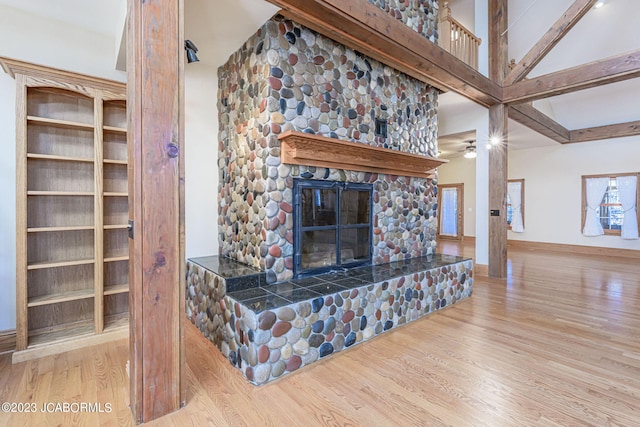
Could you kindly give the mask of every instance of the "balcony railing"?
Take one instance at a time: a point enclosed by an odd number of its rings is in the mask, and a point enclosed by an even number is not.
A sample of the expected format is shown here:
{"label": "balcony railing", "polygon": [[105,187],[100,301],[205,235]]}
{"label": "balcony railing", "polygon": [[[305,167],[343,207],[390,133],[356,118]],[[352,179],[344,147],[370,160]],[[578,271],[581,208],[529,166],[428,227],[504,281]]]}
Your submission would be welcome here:
{"label": "balcony railing", "polygon": [[452,17],[448,2],[444,2],[443,8],[440,11],[440,15],[438,27],[439,38],[438,45],[475,69],[478,69],[478,50],[482,40],[478,38],[461,24]]}

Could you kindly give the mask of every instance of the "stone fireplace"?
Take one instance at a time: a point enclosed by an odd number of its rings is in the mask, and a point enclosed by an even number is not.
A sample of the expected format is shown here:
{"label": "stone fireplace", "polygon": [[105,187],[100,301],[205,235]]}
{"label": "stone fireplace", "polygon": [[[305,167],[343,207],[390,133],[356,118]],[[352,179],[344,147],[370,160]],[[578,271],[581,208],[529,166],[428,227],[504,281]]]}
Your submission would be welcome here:
{"label": "stone fireplace", "polygon": [[[319,167],[312,163],[293,165],[283,161],[281,135],[293,131],[353,142],[366,147],[381,148],[409,154],[432,157],[437,154],[437,90],[423,83],[280,16],[276,16],[261,27],[219,70],[219,208],[219,254],[265,271],[267,283],[287,281],[303,270],[305,249],[296,247],[296,242],[304,246],[308,236],[317,235],[321,240],[332,232],[310,229],[296,233],[294,223],[303,218],[295,211],[294,190],[299,182],[324,181],[346,188],[361,184],[369,185],[371,223],[333,231],[333,240],[343,236],[344,246],[338,244],[330,256],[340,265],[338,258],[363,260],[362,252],[348,252],[349,241],[369,239],[367,262],[377,264],[403,260],[435,253],[437,180],[424,177],[366,171],[357,168]],[[315,262],[309,258],[307,267],[312,268]],[[318,254],[312,245],[305,250]]]}
{"label": "stone fireplace", "polygon": [[[437,143],[437,90],[278,15],[263,25],[219,70],[219,254],[187,260],[186,294],[186,315],[250,383],[261,385],[462,300],[472,294],[472,260],[435,253],[437,198]],[[369,0],[434,42],[437,8],[436,0]]]}

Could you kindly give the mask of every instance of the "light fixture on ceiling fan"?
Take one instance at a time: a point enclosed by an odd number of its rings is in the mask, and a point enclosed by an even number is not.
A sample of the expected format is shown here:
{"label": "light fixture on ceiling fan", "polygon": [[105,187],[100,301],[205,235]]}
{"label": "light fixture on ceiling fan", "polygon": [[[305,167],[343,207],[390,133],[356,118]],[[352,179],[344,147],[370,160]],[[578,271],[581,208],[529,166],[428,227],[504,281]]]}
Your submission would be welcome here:
{"label": "light fixture on ceiling fan", "polygon": [[465,148],[464,157],[468,159],[472,159],[476,158],[477,154],[476,151],[475,140],[469,140],[464,142],[470,144]]}

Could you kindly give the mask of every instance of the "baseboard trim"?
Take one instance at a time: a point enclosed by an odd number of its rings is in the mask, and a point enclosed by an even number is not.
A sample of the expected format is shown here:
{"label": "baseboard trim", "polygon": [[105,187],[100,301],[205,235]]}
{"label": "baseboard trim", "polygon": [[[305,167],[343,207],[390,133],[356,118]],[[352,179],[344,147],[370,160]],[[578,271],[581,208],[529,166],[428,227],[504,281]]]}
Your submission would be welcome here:
{"label": "baseboard trim", "polygon": [[516,240],[508,240],[508,248],[523,250],[538,251],[549,251],[565,253],[569,253],[587,255],[610,256],[621,258],[634,259],[640,259],[640,250],[599,247],[576,245],[536,242]]}
{"label": "baseboard trim", "polygon": [[10,330],[0,331],[0,355],[8,353],[15,351],[16,345],[16,329]]}
{"label": "baseboard trim", "polygon": [[484,277],[488,277],[488,265],[482,264],[478,264],[474,263],[474,277],[479,277],[477,276]]}

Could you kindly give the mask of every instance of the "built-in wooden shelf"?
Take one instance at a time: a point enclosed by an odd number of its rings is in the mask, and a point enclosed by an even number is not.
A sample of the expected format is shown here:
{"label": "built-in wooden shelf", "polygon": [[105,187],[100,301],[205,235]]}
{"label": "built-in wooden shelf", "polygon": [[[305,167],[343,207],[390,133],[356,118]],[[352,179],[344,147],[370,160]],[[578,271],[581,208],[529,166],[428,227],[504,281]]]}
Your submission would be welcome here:
{"label": "built-in wooden shelf", "polygon": [[126,87],[121,83],[0,57],[0,67],[16,79],[16,210],[22,214],[16,226],[16,328],[15,351],[12,357],[14,363],[68,351],[72,349],[126,337],[128,333],[127,322],[129,308],[127,215],[128,209],[128,161]]}
{"label": "built-in wooden shelf", "polygon": [[27,269],[30,270],[44,269],[49,268],[62,267],[82,265],[88,264],[92,264],[96,261],[92,258],[90,259],[85,259],[62,261],[50,261],[35,263],[28,264]]}
{"label": "built-in wooden shelf", "polygon": [[113,164],[124,165],[128,165],[128,161],[124,160],[118,160],[108,159],[104,159],[104,163],[107,164]]}
{"label": "built-in wooden shelf", "polygon": [[105,125],[104,127],[103,125],[103,130],[107,132],[122,133],[126,133],[127,131],[127,129],[118,127],[110,126]]}
{"label": "built-in wooden shelf", "polygon": [[55,227],[37,227],[27,228],[27,232],[30,233],[53,232],[68,231],[76,231],[93,230],[96,228],[93,226],[57,226]]}
{"label": "built-in wooden shelf", "polygon": [[94,196],[94,192],[86,192],[64,191],[27,191],[27,196]]}
{"label": "built-in wooden shelf", "polygon": [[52,294],[29,298],[27,306],[30,307],[34,307],[44,305],[55,304],[63,302],[73,301],[90,298],[94,298],[94,288],[90,289],[78,290],[64,292],[55,294]]}
{"label": "built-in wooden shelf", "polygon": [[129,260],[129,256],[127,255],[120,255],[122,256],[117,256],[105,257],[104,260],[105,263],[123,261],[127,261]]}
{"label": "built-in wooden shelf", "polygon": [[[93,334],[94,332],[94,323],[90,320],[86,320],[84,321],[80,321],[67,323],[45,328],[31,330],[29,333],[29,344],[30,349],[37,349],[45,345],[49,345],[53,343],[62,342],[68,342],[81,337]],[[22,361],[20,360],[13,362],[16,363]]]}
{"label": "built-in wooden shelf", "polygon": [[129,291],[129,284],[127,283],[123,284],[108,286],[105,287],[103,292],[105,296],[108,295],[113,295],[117,294],[126,293]]}
{"label": "built-in wooden shelf", "polygon": [[128,336],[128,324],[129,326],[128,317],[128,311],[123,313],[112,315],[105,316],[104,329],[104,333],[113,333],[117,332],[122,331]]}
{"label": "built-in wooden shelf", "polygon": [[74,128],[86,130],[93,130],[95,125],[85,123],[56,119],[32,116],[27,116],[27,120],[29,123],[46,125],[64,128]]}
{"label": "built-in wooden shelf", "polygon": [[44,154],[28,153],[26,158],[32,159],[51,160],[58,161],[75,162],[94,163],[94,159],[90,158],[69,157],[65,156],[49,155]]}
{"label": "built-in wooden shelf", "polygon": [[288,164],[320,167],[407,176],[427,178],[434,178],[434,170],[440,165],[449,161],[390,149],[374,147],[361,143],[350,142],[327,137],[299,132],[289,131],[280,135],[282,162]]}
{"label": "built-in wooden shelf", "polygon": [[128,224],[116,224],[114,225],[105,225],[104,228],[106,230],[125,229],[129,228]]}

